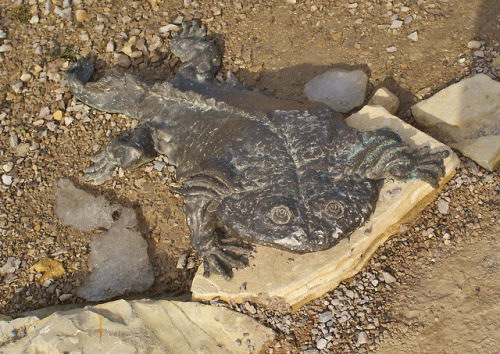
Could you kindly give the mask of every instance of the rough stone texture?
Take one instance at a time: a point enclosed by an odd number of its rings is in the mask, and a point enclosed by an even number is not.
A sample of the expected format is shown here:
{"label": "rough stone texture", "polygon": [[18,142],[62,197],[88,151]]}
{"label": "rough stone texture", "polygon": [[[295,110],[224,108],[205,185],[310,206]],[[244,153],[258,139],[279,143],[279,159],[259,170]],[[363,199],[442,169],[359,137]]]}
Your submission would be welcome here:
{"label": "rough stone texture", "polygon": [[384,107],[386,110],[392,114],[396,113],[399,107],[400,102],[398,97],[386,88],[381,86],[375,93],[367,105],[377,106],[376,105]]}
{"label": "rough stone texture", "polygon": [[[0,350],[5,353],[61,353],[65,352],[78,353],[245,353],[258,351],[268,342],[272,341],[275,335],[272,330],[261,325],[255,320],[227,309],[188,302],[181,302],[161,300],[153,301],[149,300],[133,301],[118,300],[113,302],[66,311],[56,312],[41,320],[34,316],[10,321],[0,321],[0,344],[5,343]],[[14,330],[17,335],[10,335]]]}
{"label": "rough stone texture", "polygon": [[346,113],[359,106],[363,103],[365,96],[368,79],[367,75],[362,70],[355,70],[351,71],[339,70],[334,69],[324,73],[315,77],[305,84],[305,91],[306,95],[309,100],[323,102],[331,108],[342,113]]}
{"label": "rough stone texture", "polygon": [[[57,203],[55,211],[57,216],[66,224],[83,231],[90,231],[99,227],[107,229],[107,233],[99,233],[93,236],[90,245],[91,250],[89,265],[91,269],[91,274],[77,290],[79,296],[91,301],[103,301],[130,292],[139,292],[148,289],[154,282],[153,270],[147,252],[147,243],[137,230],[137,221],[135,211],[117,204],[110,204],[103,196],[95,197],[88,193],[75,187],[69,179],[61,179],[56,190]],[[52,277],[51,273],[45,277]]]}
{"label": "rough stone texture", "polygon": [[483,74],[479,74],[471,78],[465,79],[445,89],[428,99],[420,102],[412,107],[412,112],[416,120],[421,124],[425,125],[430,133],[445,143],[457,149],[491,172],[500,163],[500,105],[500,83]]}
{"label": "rough stone texture", "polygon": [[[376,249],[398,230],[399,225],[412,218],[438,195],[439,190],[435,190],[427,183],[420,181],[401,182],[387,181],[382,190],[374,213],[369,221],[351,235],[350,240],[345,239],[329,250],[301,255],[264,247],[257,247],[255,257],[248,268],[236,271],[232,280],[228,282],[220,276],[202,277],[203,269],[199,269],[194,279],[191,290],[195,299],[211,299],[216,297],[237,302],[252,301],[267,305],[275,303],[281,304],[285,302],[295,310],[309,301],[319,297],[338,286],[339,282],[356,274],[365,264]],[[413,127],[403,122],[380,106],[367,106],[347,119],[348,124],[362,131],[384,128],[389,128],[398,134],[412,149],[428,145],[437,150],[444,149],[444,145]],[[452,153],[445,159],[446,175],[439,183],[442,187],[453,175],[460,160]]]}

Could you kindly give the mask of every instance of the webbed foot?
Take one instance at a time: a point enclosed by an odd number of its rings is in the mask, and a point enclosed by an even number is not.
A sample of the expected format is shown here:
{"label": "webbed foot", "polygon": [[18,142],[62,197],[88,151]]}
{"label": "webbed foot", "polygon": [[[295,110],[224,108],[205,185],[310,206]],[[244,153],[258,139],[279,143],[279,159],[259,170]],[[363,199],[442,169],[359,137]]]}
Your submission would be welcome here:
{"label": "webbed foot", "polygon": [[118,165],[118,161],[111,156],[111,158],[107,152],[105,148],[104,150],[93,156],[89,159],[95,164],[93,164],[84,169],[85,174],[83,177],[83,179],[90,182],[95,185],[98,185],[102,184],[111,178],[113,172]]}
{"label": "webbed foot", "polygon": [[401,158],[391,170],[391,174],[395,177],[402,180],[408,180],[417,179],[425,181],[435,188],[439,188],[439,181],[445,174],[444,159],[450,155],[449,150],[444,150],[436,152],[430,152],[430,148],[426,146],[421,148],[410,155],[410,158]]}
{"label": "webbed foot", "polygon": [[204,269],[204,277],[208,277],[212,274],[218,274],[223,276],[226,280],[230,280],[233,276],[233,269],[240,269],[248,266],[248,260],[252,247],[243,243],[239,242],[224,240],[219,241],[212,239],[198,251],[202,257]]}

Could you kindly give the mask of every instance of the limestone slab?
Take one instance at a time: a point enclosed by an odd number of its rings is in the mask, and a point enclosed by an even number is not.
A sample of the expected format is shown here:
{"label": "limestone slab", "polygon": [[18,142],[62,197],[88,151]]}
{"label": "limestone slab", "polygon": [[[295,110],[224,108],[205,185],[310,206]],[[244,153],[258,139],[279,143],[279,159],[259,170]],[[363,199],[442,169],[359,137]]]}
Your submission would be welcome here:
{"label": "limestone slab", "polygon": [[161,300],[149,300],[131,301],[119,300],[104,304],[66,311],[56,312],[40,321],[34,316],[9,322],[0,321],[0,329],[8,330],[12,328],[21,329],[23,333],[17,336],[0,336],[4,341],[0,352],[5,353],[164,353],[248,353],[261,350],[265,344],[273,340],[275,335],[273,331],[248,317],[228,309],[204,305],[198,303]]}
{"label": "limestone slab", "polygon": [[[440,190],[435,190],[427,183],[420,181],[399,182],[387,181],[381,191],[375,212],[367,223],[352,234],[350,239],[344,239],[336,246],[328,250],[301,255],[262,246],[258,247],[249,267],[236,271],[232,280],[227,282],[222,276],[213,275],[209,278],[204,278],[202,266],[197,272],[191,288],[194,299],[209,300],[219,296],[222,300],[238,302],[252,301],[266,305],[286,305],[294,311],[304,304],[334,289],[341,281],[354,275],[362,269],[376,249],[398,230],[400,224],[412,218],[437,196]],[[441,143],[402,121],[379,106],[367,106],[347,119],[348,124],[361,131],[388,128],[399,134],[404,141],[415,149],[427,145],[434,150],[450,149]],[[460,160],[452,152],[445,161],[446,175],[440,183],[441,187],[452,177]]]}
{"label": "limestone slab", "polygon": [[500,159],[496,150],[487,145],[492,142],[498,147],[497,139],[500,135],[500,83],[483,74],[479,74],[463,80],[444,89],[428,99],[421,101],[412,107],[412,112],[416,120],[425,127],[428,132],[445,143],[452,146],[484,167],[491,171],[498,166]]}

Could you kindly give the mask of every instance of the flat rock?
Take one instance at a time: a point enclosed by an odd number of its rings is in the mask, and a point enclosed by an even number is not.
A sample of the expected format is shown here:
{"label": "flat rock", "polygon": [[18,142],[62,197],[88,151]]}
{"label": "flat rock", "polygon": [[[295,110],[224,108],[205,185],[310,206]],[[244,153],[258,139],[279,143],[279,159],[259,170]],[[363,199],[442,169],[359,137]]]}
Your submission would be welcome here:
{"label": "flat rock", "polygon": [[381,106],[385,108],[389,113],[394,114],[396,113],[399,107],[400,102],[398,97],[386,88],[385,87],[381,87],[374,93],[373,97],[369,101],[368,105],[377,106]]}
{"label": "flat rock", "polygon": [[[362,269],[376,249],[399,229],[399,225],[406,222],[415,216],[428,204],[435,199],[439,192],[424,182],[417,180],[406,182],[387,181],[382,190],[374,213],[368,222],[351,235],[350,240],[345,239],[329,250],[300,255],[259,245],[249,267],[236,271],[232,280],[227,282],[222,276],[213,275],[209,278],[203,277],[203,268],[198,269],[191,288],[194,299],[209,300],[219,296],[221,300],[238,302],[252,301],[269,306],[286,304],[294,311],[306,303],[334,289],[341,281],[354,275]],[[432,149],[439,150],[448,148],[431,137],[402,121],[379,106],[367,106],[347,119],[348,124],[361,131],[388,128],[400,135],[403,140],[413,148],[430,145]],[[460,160],[452,152],[445,162],[446,174],[440,183],[441,187],[451,179]]]}
{"label": "flat rock", "polygon": [[428,99],[418,103],[412,107],[412,112],[416,120],[425,127],[428,132],[445,143],[450,145],[472,159],[485,168],[491,171],[500,163],[499,144],[500,130],[500,83],[483,74],[478,74],[446,88]]}
{"label": "flat rock", "polygon": [[334,110],[342,113],[346,113],[363,104],[365,96],[368,79],[367,75],[361,70],[356,70],[350,71],[333,69],[315,77],[305,84],[305,92],[308,99],[312,101],[318,101],[324,103]]}
{"label": "flat rock", "polygon": [[[260,351],[266,344],[274,339],[275,333],[251,318],[228,309],[204,305],[198,303],[161,300],[149,300],[131,301],[119,300],[112,302],[73,310],[56,312],[49,316],[40,320],[35,316],[9,321],[0,321],[0,344],[5,353],[176,353],[247,353]],[[9,335],[15,330],[16,335]]]}

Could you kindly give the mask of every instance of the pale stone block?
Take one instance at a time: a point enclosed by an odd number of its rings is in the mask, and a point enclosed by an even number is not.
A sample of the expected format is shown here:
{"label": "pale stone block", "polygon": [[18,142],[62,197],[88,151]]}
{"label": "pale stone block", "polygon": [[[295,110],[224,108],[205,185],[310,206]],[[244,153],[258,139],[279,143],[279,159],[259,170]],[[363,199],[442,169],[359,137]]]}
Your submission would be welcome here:
{"label": "pale stone block", "polygon": [[389,112],[392,114],[396,113],[399,107],[400,102],[398,97],[386,88],[381,86],[375,93],[367,105],[376,106],[381,106],[385,108]]}
{"label": "pale stone block", "polygon": [[[479,74],[463,80],[439,92],[430,98],[420,102],[412,107],[412,112],[417,122],[425,126],[428,132],[445,143],[453,146],[485,168],[492,170],[499,164],[494,162],[495,152],[484,142],[489,141],[496,141],[496,139],[483,139],[479,142],[478,138],[489,136],[500,136],[500,83],[483,74]],[[484,167],[484,161],[489,161],[494,164],[489,167]],[[469,147],[469,142],[475,146]]]}
{"label": "pale stone block", "polygon": [[9,353],[142,353],[243,353],[258,352],[276,336],[274,332],[251,318],[228,309],[204,305],[198,303],[161,300],[149,300],[131,301],[120,300],[73,310],[56,312],[41,320],[31,317],[21,323],[13,323],[20,319],[3,324],[0,320],[0,329],[22,328],[25,334],[19,337],[5,336],[0,338],[4,339],[2,352]]}
{"label": "pale stone block", "polygon": [[[209,300],[219,296],[222,300],[238,302],[252,301],[266,305],[288,305],[293,311],[306,303],[321,296],[337,287],[340,282],[358,273],[368,261],[377,248],[398,230],[400,224],[409,220],[417,214],[438,195],[439,190],[435,190],[427,183],[416,180],[407,182],[387,181],[382,190],[374,213],[368,222],[352,234],[350,239],[344,239],[336,246],[328,250],[301,255],[262,246],[256,247],[256,254],[249,267],[236,271],[232,280],[227,282],[222,276],[213,275],[209,278],[204,278],[202,266],[197,272],[191,288],[194,299]],[[406,143],[415,148],[429,145],[434,150],[442,150],[448,147],[392,115],[381,106],[367,106],[347,119],[347,123],[361,131],[388,128],[399,134]],[[446,175],[440,182],[441,186],[451,179],[460,161],[452,151],[450,156],[445,159]]]}
{"label": "pale stone block", "polygon": [[468,139],[456,144],[452,144],[450,145],[463,153],[466,156],[472,159],[481,166],[490,171],[493,171],[500,162],[500,135],[492,135],[476,138],[478,139]]}

